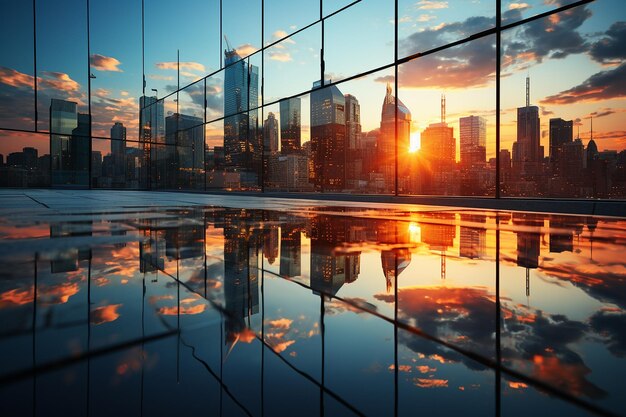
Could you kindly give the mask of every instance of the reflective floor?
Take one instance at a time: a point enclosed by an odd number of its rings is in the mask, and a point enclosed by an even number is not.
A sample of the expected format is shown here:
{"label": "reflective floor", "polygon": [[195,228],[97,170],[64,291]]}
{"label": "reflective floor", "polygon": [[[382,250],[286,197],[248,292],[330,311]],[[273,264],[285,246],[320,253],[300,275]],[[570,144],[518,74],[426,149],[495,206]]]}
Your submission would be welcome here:
{"label": "reflective floor", "polygon": [[345,415],[396,416],[544,416],[625,415],[626,333],[626,219],[414,206],[375,205],[168,193],[87,191],[3,191],[0,197],[0,415],[90,415],[341,416]]}

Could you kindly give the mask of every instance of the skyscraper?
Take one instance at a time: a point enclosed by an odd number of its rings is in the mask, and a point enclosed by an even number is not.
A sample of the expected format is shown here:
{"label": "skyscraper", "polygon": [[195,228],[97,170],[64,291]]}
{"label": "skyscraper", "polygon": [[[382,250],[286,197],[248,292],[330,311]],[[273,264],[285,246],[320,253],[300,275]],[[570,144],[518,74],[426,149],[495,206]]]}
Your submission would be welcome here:
{"label": "skyscraper", "polygon": [[347,149],[353,150],[360,147],[359,146],[361,132],[360,109],[359,101],[353,95],[347,94],[343,97],[345,97],[346,142]]}
{"label": "skyscraper", "polygon": [[278,122],[275,117],[274,113],[270,112],[269,111],[267,119],[264,122],[264,150],[266,154],[278,152]]}
{"label": "skyscraper", "polygon": [[143,166],[141,183],[148,186],[148,177],[153,181],[158,181],[159,175],[159,164],[158,159],[163,156],[159,150],[157,144],[164,144],[165,133],[164,100],[158,101],[157,97],[141,96],[139,102],[140,107],[139,136],[140,146],[143,152]]}
{"label": "skyscraper", "polygon": [[259,172],[261,165],[261,149],[260,136],[257,125],[258,121],[258,110],[249,110],[258,107],[258,67],[249,64],[239,56],[235,49],[226,49],[225,54],[225,66],[224,97],[224,111],[226,116],[224,120],[224,142],[226,167],[230,170],[242,173],[242,181],[249,186],[258,185]]}
{"label": "skyscraper", "polygon": [[573,120],[566,121],[561,118],[551,118],[549,122],[549,144],[550,148],[549,151],[550,162],[553,168],[558,171],[558,167],[561,153],[564,145],[573,142]]}
{"label": "skyscraper", "polygon": [[280,101],[280,125],[281,147],[281,153],[285,154],[297,152],[301,149],[301,98],[291,98]]}
{"label": "skyscraper", "polygon": [[313,168],[310,177],[317,190],[340,190],[344,187],[345,179],[345,137],[346,133],[345,118],[345,97],[335,85],[321,88],[321,81],[313,83],[313,89],[310,94],[311,100],[310,115],[311,125],[311,149],[313,164]]}
{"label": "skyscraper", "polygon": [[110,131],[111,143],[111,152],[113,159],[114,180],[122,182],[122,187],[124,186],[126,162],[126,129],[122,122],[116,122]]}
{"label": "skyscraper", "polygon": [[454,137],[453,128],[444,122],[430,124],[421,134],[421,151],[423,155],[430,163],[433,170],[439,169],[450,168],[455,164],[456,146],[456,142]]}
{"label": "skyscraper", "polygon": [[407,192],[405,183],[407,178],[410,174],[410,159],[409,155],[410,143],[411,111],[398,99],[397,114],[398,118],[397,123],[397,158],[396,155],[396,100],[389,82],[386,88],[386,94],[382,105],[381,116],[380,133],[378,139],[378,154],[379,170],[383,175],[386,189],[391,193],[395,183],[396,159],[398,163],[398,170],[399,190]]}
{"label": "skyscraper", "polygon": [[525,176],[536,176],[539,172],[539,164],[543,156],[540,147],[540,127],[539,110],[537,106],[530,106],[530,80],[527,76],[526,83],[526,106],[517,108],[517,139],[513,146],[513,168]]}
{"label": "skyscraper", "polygon": [[460,159],[461,165],[465,168],[477,167],[484,166],[486,159],[486,121],[483,117],[477,116],[468,116],[459,119],[460,127]]}
{"label": "skyscraper", "polygon": [[58,99],[51,99],[50,112],[50,151],[51,155],[52,185],[65,185],[70,182],[69,173],[71,169],[71,156],[70,141],[73,129],[77,128],[77,103]]}
{"label": "skyscraper", "polygon": [[177,113],[165,118],[166,141],[169,158],[167,165],[172,170],[168,172],[171,179],[169,187],[177,188],[183,186],[194,188],[193,180],[204,168],[204,132],[203,119],[198,117]]}

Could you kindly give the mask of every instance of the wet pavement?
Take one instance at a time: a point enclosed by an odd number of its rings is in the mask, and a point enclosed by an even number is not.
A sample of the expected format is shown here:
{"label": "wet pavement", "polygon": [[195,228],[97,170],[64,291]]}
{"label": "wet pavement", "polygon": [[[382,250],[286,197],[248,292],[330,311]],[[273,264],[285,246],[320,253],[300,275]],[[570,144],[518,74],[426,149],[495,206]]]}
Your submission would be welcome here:
{"label": "wet pavement", "polygon": [[3,190],[0,194],[0,416],[45,415],[266,415],[471,416],[624,415],[626,357],[626,219],[606,217],[576,216],[460,208],[171,193],[47,190]]}

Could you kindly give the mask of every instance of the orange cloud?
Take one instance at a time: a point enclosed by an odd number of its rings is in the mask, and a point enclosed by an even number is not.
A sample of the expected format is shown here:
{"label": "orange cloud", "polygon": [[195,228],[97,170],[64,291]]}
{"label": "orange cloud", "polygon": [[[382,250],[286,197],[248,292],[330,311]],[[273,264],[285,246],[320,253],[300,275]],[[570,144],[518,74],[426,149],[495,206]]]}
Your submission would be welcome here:
{"label": "orange cloud", "polygon": [[13,69],[0,66],[0,82],[7,85],[18,88],[23,87],[34,88],[34,77],[30,75],[22,73]]}
{"label": "orange cloud", "polygon": [[414,378],[413,381],[414,385],[415,385],[422,388],[447,388],[448,386],[448,380],[440,379],[430,379],[418,378]]}
{"label": "orange cloud", "polygon": [[288,330],[290,326],[292,323],[294,321],[286,318],[280,318],[282,319],[273,320],[269,322],[272,327]]}
{"label": "orange cloud", "polygon": [[90,57],[90,63],[91,67],[95,69],[100,71],[123,72],[119,67],[121,64],[121,62],[115,58],[102,55],[98,54],[92,54]]}
{"label": "orange cloud", "polygon": [[91,313],[91,324],[98,325],[109,322],[115,321],[121,315],[117,312],[120,306],[121,308],[122,304],[113,304],[95,308]]}
{"label": "orange cloud", "polygon": [[32,285],[29,289],[15,289],[4,292],[0,294],[0,309],[22,305],[32,303],[34,298],[34,293]]}

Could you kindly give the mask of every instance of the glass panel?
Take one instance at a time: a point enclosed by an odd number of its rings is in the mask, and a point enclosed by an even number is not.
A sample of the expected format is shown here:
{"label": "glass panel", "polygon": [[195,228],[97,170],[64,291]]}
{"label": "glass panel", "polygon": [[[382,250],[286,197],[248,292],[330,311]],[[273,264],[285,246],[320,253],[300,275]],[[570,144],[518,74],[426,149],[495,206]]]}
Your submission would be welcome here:
{"label": "glass panel", "polygon": [[323,16],[327,16],[332,13],[333,13],[346,6],[356,2],[355,0],[322,0]]}
{"label": "glass panel", "polygon": [[265,62],[264,83],[265,102],[272,102],[282,98],[310,90],[313,82],[320,78],[321,24],[317,24],[265,50],[264,54]]}
{"label": "glass panel", "polygon": [[320,19],[320,12],[319,1],[303,0],[264,0],[264,14],[265,20],[264,24],[265,32],[264,38],[266,43],[278,40],[316,21]]}
{"label": "glass panel", "polygon": [[91,186],[94,188],[101,188],[138,189],[146,186],[142,181],[142,174],[145,169],[145,155],[139,142],[127,141],[123,136],[123,126],[117,125],[111,129],[111,140],[107,140],[96,138],[92,139],[91,168]]}
{"label": "glass panel", "polygon": [[460,195],[478,195],[493,196],[495,192],[495,165],[487,164],[487,160],[495,157],[495,36],[487,36],[446,50],[415,59],[400,66],[398,70],[401,103],[410,111],[418,115],[418,119],[410,123],[410,146],[398,145],[400,165],[406,163],[405,167],[399,167],[399,192],[409,194]]}
{"label": "glass panel", "polygon": [[50,142],[49,135],[23,132],[12,132],[0,130],[0,187],[50,187],[50,155],[49,148]]}
{"label": "glass panel", "polygon": [[619,1],[604,1],[581,6],[507,30],[502,35],[503,62],[501,85],[501,188],[503,196],[516,196],[582,198],[626,198],[626,150],[624,120],[621,114],[626,110],[626,103],[621,85],[626,66],[621,45],[626,12]]}
{"label": "glass panel", "polygon": [[[163,121],[163,136],[156,136],[156,142],[152,142],[150,159],[151,169],[154,175],[150,178],[153,184],[151,188],[166,189],[176,189],[176,183],[177,174],[176,163],[176,134],[177,126],[176,124],[178,107],[176,100],[176,95],[172,95],[158,102],[156,111],[158,116],[161,105],[165,114]],[[157,126],[157,134],[161,132],[161,128]]]}
{"label": "glass panel", "polygon": [[5,40],[0,45],[0,128],[6,128],[35,130],[35,109],[34,76],[33,7],[31,2],[18,2],[2,1],[1,5],[3,12],[0,17],[0,38]]}
{"label": "glass panel", "polygon": [[215,122],[208,123],[205,127],[206,143],[205,157],[206,169],[206,185],[207,189],[236,189],[240,188],[240,177],[239,173],[227,168],[228,166],[225,158],[224,137],[224,122],[220,120]]}
{"label": "glass panel", "polygon": [[221,71],[207,78],[206,79],[206,120],[211,121],[220,118],[224,116],[225,99],[224,92],[224,84],[225,70],[221,70]]}
{"label": "glass panel", "polygon": [[486,0],[473,2],[469,8],[466,0],[432,1],[399,0],[398,55],[401,58],[420,52],[424,52],[467,37],[480,32],[494,27],[496,22],[496,5],[494,0]]}
{"label": "glass panel", "polygon": [[223,49],[226,53],[225,59],[222,66],[226,67],[232,61],[235,54],[243,58],[257,51],[261,46],[261,0],[248,0],[245,5],[235,2],[223,2],[222,7],[222,23],[223,27],[222,31],[224,38],[225,44]]}
{"label": "glass panel", "polygon": [[[145,64],[147,91],[155,88],[162,92],[173,89],[167,87],[176,85],[177,79],[177,52],[180,52],[180,78],[181,86],[197,80],[201,77],[220,68],[221,63],[220,38],[220,0],[180,0],[174,8],[171,2],[163,0],[145,1]],[[134,25],[141,24],[139,19]]]}
{"label": "glass panel", "polygon": [[[78,166],[62,165],[70,162],[67,157],[62,157],[61,152],[71,152],[58,142],[67,142],[67,138],[78,125],[77,113],[87,114],[88,59],[87,54],[87,17],[86,2],[82,0],[42,0],[36,2],[36,14],[43,17],[37,19],[37,31],[38,123],[38,129],[42,131],[52,131],[59,136],[52,139],[52,155],[53,171],[80,171]],[[52,178],[53,185],[87,184],[82,177],[80,181],[73,175],[60,174]],[[58,22],[70,22],[70,25],[63,25]],[[64,116],[57,112],[64,112]],[[52,100],[57,100],[55,104]]]}
{"label": "glass panel", "polygon": [[[91,45],[90,70],[93,76],[91,80],[91,90],[92,136],[108,139],[112,127],[120,123],[124,126],[128,140],[138,141],[139,129],[139,115],[137,99],[141,96],[142,78],[142,62],[141,27],[136,23],[141,22],[141,4],[137,2],[129,2],[122,0],[90,0],[90,39]],[[116,10],[116,30],[111,30],[111,21],[104,18],[112,9]]]}
{"label": "glass panel", "polygon": [[[361,194],[366,193],[395,193],[395,97],[393,92],[394,78],[394,70],[391,68],[336,85],[343,97],[345,134],[343,161],[345,180],[342,191]],[[399,116],[403,122],[408,118],[410,124],[410,115],[400,111]],[[402,128],[398,135],[402,138]]]}
{"label": "glass panel", "polygon": [[394,56],[393,46],[394,42],[394,7],[393,2],[386,0],[368,0],[357,3],[344,11],[326,20],[324,27],[324,52],[325,78],[335,81],[373,69],[393,62]]}

